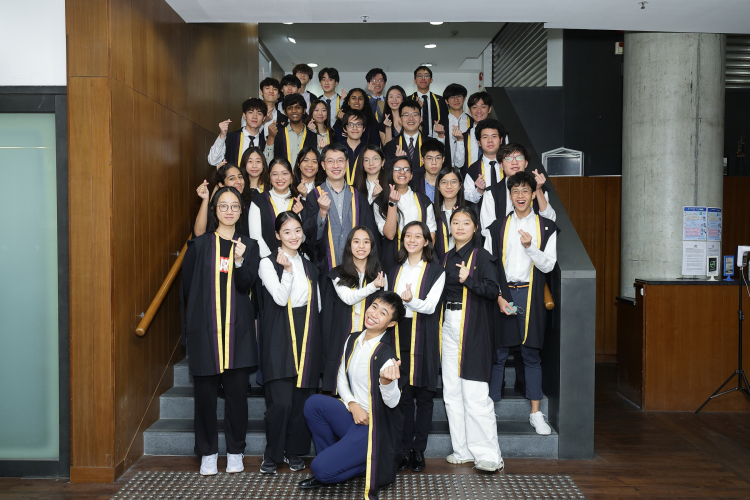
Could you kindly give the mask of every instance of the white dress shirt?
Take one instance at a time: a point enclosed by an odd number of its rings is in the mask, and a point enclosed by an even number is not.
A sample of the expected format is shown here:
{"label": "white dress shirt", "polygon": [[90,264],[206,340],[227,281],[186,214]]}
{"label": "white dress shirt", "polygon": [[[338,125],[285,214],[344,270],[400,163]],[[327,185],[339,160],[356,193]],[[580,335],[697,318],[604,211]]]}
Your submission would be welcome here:
{"label": "white dress shirt", "polygon": [[[465,155],[466,141],[460,141],[456,140],[455,144],[452,143],[452,147],[453,161],[453,166],[460,168],[464,167]],[[472,154],[472,162],[477,161],[480,146],[475,137],[476,121],[469,130],[468,139],[469,140]],[[470,165],[466,165],[467,169]]]}
{"label": "white dress shirt", "polygon": [[377,184],[366,179],[366,183],[368,194],[368,204],[372,204],[374,198],[373,196],[373,192],[376,185]]}
{"label": "white dress shirt", "polygon": [[[313,182],[305,183],[304,184],[305,186],[309,195],[316,188],[315,181],[311,181]],[[303,196],[302,199],[305,200],[306,200],[306,196]]]}
{"label": "white dress shirt", "polygon": [[311,93],[307,90],[303,92],[299,95],[302,95],[306,103],[306,113],[310,113]]}
{"label": "white dress shirt", "polygon": [[[399,232],[403,231],[405,225],[412,221],[418,220],[419,210],[412,190],[408,188],[406,193],[402,194],[397,204],[397,206],[403,215],[403,217],[399,217],[398,226]],[[423,219],[432,233],[436,232],[437,227],[436,225],[434,211],[430,203],[426,209],[426,214],[423,213]],[[383,235],[383,228],[386,221],[381,215],[379,209],[373,205],[376,222],[379,232]]]}
{"label": "white dress shirt", "polygon": [[[487,228],[496,220],[495,203],[493,193],[489,190],[485,192],[484,200],[480,210],[480,226],[483,236],[491,241],[492,236]],[[549,202],[549,196],[546,191],[544,195],[547,202],[547,206],[545,210],[540,210],[539,215],[556,222],[556,213]],[[510,195],[510,191],[506,189],[506,216],[515,211]]]}
{"label": "white dress shirt", "polygon": [[437,305],[440,301],[444,286],[445,280],[445,272],[438,278],[424,299],[420,299],[416,297],[416,290],[419,283],[419,276],[422,268],[426,263],[421,259],[416,266],[412,267],[407,257],[407,259],[402,266],[395,292],[400,296],[406,289],[406,285],[410,283],[413,296],[412,300],[408,303],[404,301],[406,312],[405,317],[412,318],[415,312],[422,314],[433,314]]}
{"label": "white dress shirt", "polygon": [[[226,151],[226,137],[223,138],[219,135],[210,149],[208,156],[208,163],[214,166],[218,166],[225,157]],[[253,139],[252,141],[255,146],[259,146],[260,132],[253,137],[245,127],[243,123],[242,133],[244,137],[242,144],[242,151],[240,152],[240,156],[251,146],[251,136]],[[231,160],[233,161],[237,161],[233,157]]]}
{"label": "white dress shirt", "polygon": [[[251,238],[257,241],[259,246],[259,253],[261,258],[268,256],[272,253],[263,239],[261,221],[261,213],[259,208],[255,203],[251,203],[248,213],[248,225]],[[290,190],[288,188],[286,193],[282,194],[277,193],[272,187],[269,191],[271,197],[279,213],[288,209],[290,200],[292,199]],[[256,196],[261,196],[264,194],[259,194]]]}
{"label": "white dress shirt", "polygon": [[[367,341],[364,340],[366,333],[361,333],[358,338],[352,353],[348,371],[351,375],[351,384],[346,371],[346,360],[340,364],[337,379],[337,390],[342,400],[348,408],[350,402],[357,402],[361,408],[369,413],[369,401],[370,397],[369,382],[369,362],[372,351],[380,341],[383,334]],[[387,385],[381,385],[378,380],[380,392],[384,402],[389,408],[396,408],[400,399],[401,391],[399,390],[397,381],[392,381]],[[381,366],[380,373],[387,367],[393,365],[393,361],[389,359]],[[346,343],[354,341],[357,334],[353,334]]]}
{"label": "white dress shirt", "polygon": [[339,111],[341,108],[342,103],[338,94],[334,93],[332,97],[325,96],[325,94],[320,97],[321,101],[329,105],[330,111],[329,121],[330,119],[330,126],[332,129],[337,119],[337,112],[336,107],[337,97],[339,100]]}
{"label": "white dress shirt", "polygon": [[[354,306],[355,310],[354,324],[359,324],[362,302],[366,298],[379,290],[373,283],[369,283],[365,286],[363,286],[365,274],[358,272],[359,280],[359,288],[351,288],[339,285],[340,278],[336,278],[333,282],[335,291],[340,299],[348,306]],[[386,282],[384,289],[387,290],[387,277],[385,277]]]}
{"label": "white dress shirt", "polygon": [[[490,159],[486,157],[482,157],[482,164],[483,162],[485,172],[486,192],[492,184],[491,166],[489,162],[494,161],[495,163],[495,178],[500,180],[502,173],[502,167],[499,159]],[[482,194],[478,192],[474,181],[471,176],[467,174],[464,180],[464,196],[466,200],[477,204],[482,198]]]}
{"label": "white dress shirt", "polygon": [[450,232],[451,225],[450,223],[450,219],[453,213],[453,209],[447,209],[444,203],[442,209],[446,216],[447,228],[448,234],[449,232],[448,239],[448,248],[445,249],[445,253],[447,254],[449,250],[455,246],[454,240]]}
{"label": "white dress shirt", "polygon": [[[434,122],[438,118],[431,115],[431,106],[433,102],[432,96],[430,92],[426,94],[422,94],[418,89],[416,95],[418,101],[424,103],[423,95],[427,97],[427,117],[429,125],[428,125],[430,132],[429,136],[440,140],[444,143],[444,139],[439,139],[438,135],[434,130]],[[426,124],[423,123],[423,129]],[[448,132],[446,130],[446,135]]]}
{"label": "white dress shirt", "polygon": [[[458,118],[456,116],[449,112],[448,117],[448,128],[445,132],[446,136],[450,138],[451,151],[454,151],[457,146],[458,139],[452,136],[454,126],[458,127],[463,134],[468,128],[468,121],[469,117],[466,113],[462,113]],[[463,159],[463,152],[462,157]]]}
{"label": "white dress shirt", "polygon": [[[279,280],[276,270],[269,256],[260,260],[259,273],[263,285],[271,295],[275,303],[280,306],[286,306],[289,302],[293,308],[302,307],[306,306],[308,302],[308,280],[305,271],[301,253],[297,252],[296,257],[291,257],[288,253],[284,252],[288,259],[292,262],[293,268],[293,272],[288,272],[283,269],[281,280]],[[320,311],[320,298],[318,292],[318,308]]]}
{"label": "white dress shirt", "polygon": [[[556,262],[556,232],[550,236],[544,251],[539,251],[535,215],[533,210],[521,220],[514,211],[509,222],[507,245],[505,250],[506,258],[504,265],[507,282],[528,282],[532,264],[545,273],[552,271]],[[519,231],[521,229],[532,236],[531,245],[527,249],[521,244]],[[492,242],[489,237],[485,242],[485,249],[492,253]]]}

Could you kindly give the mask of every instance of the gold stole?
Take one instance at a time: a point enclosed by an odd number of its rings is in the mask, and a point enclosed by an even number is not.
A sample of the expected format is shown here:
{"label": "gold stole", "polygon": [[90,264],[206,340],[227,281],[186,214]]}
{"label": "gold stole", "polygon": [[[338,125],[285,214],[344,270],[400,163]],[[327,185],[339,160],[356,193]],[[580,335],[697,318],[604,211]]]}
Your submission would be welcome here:
{"label": "gold stole", "polygon": [[[356,304],[352,305],[352,314],[351,319],[352,325],[350,333],[353,333],[358,331],[362,331],[363,324],[364,320],[364,315],[366,304],[367,296],[360,303],[360,315],[359,322],[355,325],[356,308]],[[367,285],[366,277],[363,281],[362,287],[366,287]]]}
{"label": "gold stole", "polygon": [[[269,199],[272,205],[274,213],[274,217],[278,217],[279,212],[273,199],[269,191]],[[294,198],[292,197],[289,202],[289,204],[287,208],[286,207],[286,211],[290,211],[292,208],[294,202]],[[291,197],[291,193],[290,191],[290,195]]]}
{"label": "gold stole", "polygon": [[[410,354],[410,370],[409,381],[410,385],[414,385],[414,367],[415,347],[417,318],[417,312],[413,312],[411,333]],[[427,267],[427,263],[422,260],[419,276],[417,280],[416,287],[412,293],[414,298],[418,298],[425,271]],[[395,348],[397,352],[400,350],[400,337],[398,324],[395,325]],[[399,268],[393,288],[394,292],[397,290],[401,272],[406,262]]]}
{"label": "gold stole", "polygon": [[[462,351],[466,316],[468,289],[465,285],[463,288],[462,301],[463,307],[462,307],[460,327],[459,331],[458,354],[458,371],[460,376],[461,371]],[[470,256],[466,267],[471,271],[472,262],[476,251],[472,251]]]}
{"label": "gold stole", "polygon": [[216,253],[215,266],[215,282],[216,298],[215,302],[217,327],[217,348],[219,356],[219,366],[221,374],[228,367],[229,361],[229,336],[231,313],[231,302],[232,280],[234,253],[234,245],[232,245],[228,259],[230,264],[228,268],[226,296],[225,317],[225,324],[223,329],[221,321],[220,270],[221,255],[220,254],[220,238],[217,231],[215,234]]}
{"label": "gold stole", "polygon": [[[328,226],[328,234],[329,252],[331,256],[331,269],[337,266],[334,248],[332,232],[331,225],[329,221]],[[354,197],[355,195],[353,186],[350,185],[349,188],[352,196],[351,203],[351,215],[352,229],[356,224],[356,206]],[[317,188],[319,196],[323,194],[323,190],[321,186],[318,186]]]}
{"label": "gold stole", "polygon": [[312,292],[311,281],[307,275],[307,269],[305,265],[306,278],[308,287],[308,298],[302,347],[301,352],[302,359],[298,360],[296,341],[296,334],[293,313],[293,309],[291,303],[291,296],[287,303],[288,315],[289,320],[295,369],[297,373],[297,382],[296,387],[301,388],[302,380],[306,358],[306,349],[309,331],[309,323],[311,307],[315,307],[315,304],[311,304],[312,300]]}
{"label": "gold stole", "polygon": [[241,159],[243,151],[244,137],[244,127],[240,132],[240,139],[238,157],[237,161],[237,165],[241,165]]}
{"label": "gold stole", "polygon": [[[525,329],[523,343],[525,343],[528,333],[532,295],[534,270],[534,264],[532,260],[531,265],[527,297],[525,323]],[[505,271],[507,241],[510,225],[510,221],[513,214],[511,212],[506,221],[506,227],[503,235],[502,258],[503,268]],[[537,248],[541,249],[542,241],[539,214],[535,215],[537,242]]]}
{"label": "gold stole", "polygon": [[[290,124],[284,128],[286,143],[287,160],[291,162],[291,154],[289,138],[289,129],[292,125]],[[305,126],[303,130],[303,135],[300,144],[300,148],[297,152],[303,148],[308,130],[309,129]]]}
{"label": "gold stole", "polygon": [[347,183],[351,186],[353,186],[356,169],[358,161],[358,155],[355,159],[354,165],[353,166],[346,175],[347,179]]}

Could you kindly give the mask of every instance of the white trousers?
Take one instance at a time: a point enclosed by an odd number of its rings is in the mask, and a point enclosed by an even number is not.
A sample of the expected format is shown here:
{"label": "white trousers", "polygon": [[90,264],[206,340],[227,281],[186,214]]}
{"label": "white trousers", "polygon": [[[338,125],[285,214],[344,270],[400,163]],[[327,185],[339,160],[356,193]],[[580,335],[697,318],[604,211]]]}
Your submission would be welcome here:
{"label": "white trousers", "polygon": [[459,329],[461,318],[461,311],[445,310],[442,334],[442,371],[443,393],[454,456],[461,460],[480,460],[499,464],[501,459],[493,401],[489,396],[489,383],[466,380],[458,376]]}

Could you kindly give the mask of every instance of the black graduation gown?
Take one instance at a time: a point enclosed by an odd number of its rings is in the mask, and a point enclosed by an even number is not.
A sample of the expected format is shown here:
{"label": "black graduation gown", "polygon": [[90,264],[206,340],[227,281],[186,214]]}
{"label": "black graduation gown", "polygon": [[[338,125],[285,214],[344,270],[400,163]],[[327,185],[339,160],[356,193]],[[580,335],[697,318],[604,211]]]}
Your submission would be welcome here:
{"label": "black graduation gown", "polygon": [[[411,183],[418,184],[424,177],[425,169],[421,162],[421,155],[420,151],[424,138],[420,132],[418,138],[415,142],[415,153],[413,158],[409,159],[411,165],[412,179]],[[392,160],[396,158],[396,148],[400,145],[408,157],[408,140],[404,137],[403,128],[402,132],[383,147],[383,152],[385,156],[386,160]]]}
{"label": "black graduation gown", "polygon": [[[381,234],[380,252],[380,260],[383,269],[391,269],[398,265],[396,258],[398,252],[400,248],[400,240],[401,234],[398,228],[397,233],[392,241]],[[432,204],[426,195],[412,191],[416,197],[421,210],[421,215],[420,221],[426,223],[428,210],[433,210]],[[372,208],[373,212],[380,210],[379,197],[373,200]],[[411,221],[406,221],[404,225]],[[379,232],[374,234],[380,234]]]}
{"label": "black graduation gown", "polygon": [[[489,383],[491,377],[492,365],[496,357],[494,314],[493,308],[497,308],[498,285],[494,257],[484,249],[469,243],[457,251],[453,249],[445,256],[443,262],[446,272],[446,281],[443,306],[449,295],[449,287],[460,287],[463,297],[463,303],[460,339],[462,347],[459,361],[458,374],[463,379]],[[471,263],[469,276],[462,285],[458,279],[459,268],[455,266],[463,261],[467,267]],[[441,346],[442,344],[442,317],[441,319]]]}
{"label": "black graduation gown", "polygon": [[[383,401],[379,386],[380,368],[389,359],[397,359],[396,351],[385,334],[370,355],[369,372],[370,401],[369,416],[369,428],[364,497],[368,500],[377,500],[379,490],[389,485],[395,481],[399,464],[403,456],[403,448],[401,444],[404,417],[402,405],[398,405],[394,408],[389,408]],[[356,341],[364,332],[357,334],[352,334],[347,342],[343,362],[351,357]],[[404,377],[390,383],[398,383],[400,389],[405,384]],[[347,362],[347,375],[349,375]]]}
{"label": "black graduation gown", "polygon": [[[478,160],[481,160],[482,156],[479,151],[469,151],[470,147],[469,137],[474,134],[474,130],[471,124],[465,133],[463,133],[464,155],[464,161],[463,165],[460,170],[463,177],[465,178],[468,172],[469,166]],[[472,125],[476,125],[475,121]]]}
{"label": "black graduation gown", "polygon": [[[437,227],[434,245],[435,258],[441,263],[449,246],[450,230],[450,222],[441,207],[439,214],[436,218],[436,223]],[[469,202],[465,202],[465,206],[469,206],[471,208],[479,215],[479,211],[474,203]],[[480,237],[478,230],[476,238]]]}
{"label": "black graduation gown", "polygon": [[[241,129],[228,133],[225,142],[225,156],[224,158],[227,162],[239,167],[241,162],[242,151],[240,147],[240,143],[245,141],[245,139]],[[266,142],[264,128],[261,126],[258,136],[256,136],[255,146],[259,147],[261,151],[265,148]],[[240,170],[244,172],[244,168]]]}
{"label": "black graduation gown", "polygon": [[[445,144],[445,159],[442,167],[453,166],[453,156],[452,147],[453,141],[452,130],[450,124],[450,120],[448,119],[445,125],[446,129]],[[465,175],[467,165],[466,164],[466,157],[467,155],[466,148],[464,148],[464,166],[461,170],[462,175]],[[471,129],[472,124],[474,123],[473,118],[466,113],[468,126],[467,131]],[[466,132],[462,133],[465,142],[467,136]]]}
{"label": "black graduation gown", "polygon": [[[503,177],[501,181],[496,184],[491,185],[489,190],[492,194],[495,207],[495,220],[499,220],[505,218],[508,212],[508,209],[513,207],[508,207],[507,184],[507,178]],[[538,214],[540,210],[538,200],[535,196],[532,203],[533,211]],[[542,189],[544,193],[548,192],[546,185],[542,185]]]}
{"label": "black graduation gown", "polygon": [[[323,360],[324,364],[322,390],[336,393],[337,376],[347,340],[353,331],[357,331],[358,325],[353,325],[351,321],[354,317],[355,305],[349,306],[340,299],[334,287],[334,281],[340,277],[340,265],[328,272],[327,279],[322,280],[321,293],[323,300],[323,306],[321,323],[324,349]],[[372,304],[374,293],[366,297],[364,307],[361,311],[362,317],[365,310]],[[363,286],[367,285],[366,280]]]}
{"label": "black graduation gown", "polygon": [[[497,347],[512,347],[522,344],[528,347],[539,349],[543,347],[547,313],[544,301],[544,286],[548,275],[532,264],[532,270],[529,280],[527,304],[515,304],[523,306],[526,310],[527,317],[526,332],[519,331],[517,317],[513,315],[505,315],[497,305],[494,309],[495,323],[498,327],[496,331],[496,341]],[[503,251],[508,242],[505,236],[506,228],[513,214],[496,220],[488,227],[492,238],[493,254],[495,261],[500,289],[504,297],[508,302],[512,301],[510,289],[508,285],[504,268]],[[540,250],[544,250],[551,235],[559,231],[554,221],[541,216],[536,215],[540,246]],[[508,235],[508,237],[518,237],[518,235]]]}
{"label": "black graduation gown", "polygon": [[[293,162],[291,162],[289,153],[287,151],[287,145],[286,136],[287,126],[279,127],[279,128],[274,141],[274,158],[283,158],[290,162],[294,166]],[[304,147],[317,147],[317,134],[311,131],[304,125],[304,135],[300,149]]]}
{"label": "black graduation gown", "polygon": [[[381,147],[381,141],[379,131],[379,123],[370,124],[368,123],[364,130],[360,140],[365,144],[375,145],[373,146]],[[347,140],[344,135],[342,119],[337,119],[333,127],[336,138],[336,142],[343,143]]]}
{"label": "black graduation gown", "polygon": [[[437,121],[444,126],[447,134],[449,134],[449,121],[448,116],[449,110],[442,96],[430,92],[429,98],[430,108],[430,120],[429,129],[425,129],[424,122],[422,125],[422,130],[425,131],[425,135],[430,135],[433,130],[435,121]],[[409,97],[416,101],[420,101],[421,98],[416,91]]]}
{"label": "black graduation gown", "polygon": [[[275,235],[275,222],[277,215],[272,204],[269,191],[259,192],[254,194],[252,203],[258,206],[261,216],[259,221],[253,221],[253,224],[260,224],[262,233],[262,238],[273,255],[277,248],[279,248],[280,244]],[[283,207],[275,207],[279,214],[288,209],[288,205]]]}
{"label": "black graduation gown", "polygon": [[[499,170],[499,177],[497,173],[486,167],[483,168],[482,156],[479,159],[470,165],[467,171],[467,175],[471,177],[475,183],[478,177],[478,176],[483,174],[484,170],[484,178],[489,180],[490,188],[505,178],[504,172],[502,168],[501,161],[498,159],[496,160],[498,164],[497,167]],[[476,205],[481,208],[482,201],[481,199]]]}
{"label": "black graduation gown", "polygon": [[[255,311],[248,294],[256,281],[259,263],[259,252],[257,242],[236,232],[232,239],[240,239],[246,246],[243,264],[238,268],[234,266],[232,257],[227,280],[232,282],[231,293],[225,297],[230,300],[229,332],[217,314],[217,297],[221,298],[221,290],[216,288],[216,261],[220,246],[216,241],[216,233],[210,232],[188,241],[187,248],[182,268],[181,301],[184,305],[184,327],[190,371],[194,376],[206,376],[219,374],[225,370],[258,366],[258,359],[254,319]],[[219,311],[225,311],[226,303],[221,303]],[[221,335],[219,335],[219,324],[221,324]]]}
{"label": "black graduation gown", "polygon": [[[328,219],[325,223],[323,236],[320,240],[316,240],[319,209],[318,200],[324,190],[319,186],[313,191],[312,196],[308,195],[305,201],[303,228],[308,245],[308,249],[312,254],[312,259],[321,271],[325,275],[338,265],[328,237],[330,229]],[[364,226],[370,229],[376,240],[372,243],[379,246],[377,225],[371,207],[368,203],[367,197],[352,186],[347,186],[343,189],[348,189],[352,192],[355,217],[349,230],[356,226]]]}
{"label": "black graduation gown", "polygon": [[348,168],[346,174],[346,180],[348,185],[356,185],[358,180],[362,175],[366,175],[363,165],[364,158],[363,157],[367,143],[364,141],[360,141],[360,144],[353,150],[349,145],[345,138],[343,143],[346,147],[348,160]]}
{"label": "black graduation gown", "polygon": [[[295,377],[297,388],[318,388],[322,366],[322,353],[323,345],[320,330],[320,317],[318,309],[318,271],[313,264],[303,257],[303,261],[309,285],[309,291],[307,308],[308,320],[308,329],[299,336],[302,340],[302,347],[296,346],[297,339],[293,337],[290,326],[290,315],[288,305],[280,306],[276,303],[266,287],[262,286],[262,308],[258,319],[259,331],[258,340],[260,355],[260,366],[264,381]],[[280,280],[283,272],[283,267],[274,260],[270,259]],[[295,345],[303,358],[295,365],[296,354]]]}
{"label": "black graduation gown", "polygon": [[[400,338],[411,338],[410,358],[408,363],[409,373],[403,372],[404,366],[402,362],[402,375],[409,385],[416,387],[425,387],[430,391],[436,391],[440,367],[440,321],[441,311],[439,303],[433,313],[428,315],[414,312],[411,323],[413,331],[409,332],[403,331],[403,326],[409,322],[404,320],[395,327],[388,330],[388,334],[393,340],[392,344],[400,347]],[[445,271],[439,260],[424,264],[424,271],[416,298],[424,300],[436,282]],[[388,273],[388,279],[389,287],[395,291],[397,284],[397,277],[403,265],[398,265]],[[417,289],[417,283],[413,283],[412,288],[413,294]]]}

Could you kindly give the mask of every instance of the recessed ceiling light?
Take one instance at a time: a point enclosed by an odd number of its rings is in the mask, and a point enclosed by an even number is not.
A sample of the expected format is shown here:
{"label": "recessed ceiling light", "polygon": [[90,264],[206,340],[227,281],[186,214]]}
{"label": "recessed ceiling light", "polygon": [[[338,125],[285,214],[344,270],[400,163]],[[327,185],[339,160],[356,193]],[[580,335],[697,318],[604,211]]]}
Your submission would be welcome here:
{"label": "recessed ceiling light", "polygon": [[431,25],[441,25],[444,23],[442,22],[430,22]]}
{"label": "recessed ceiling light", "polygon": [[281,24],[290,25],[295,24],[292,22],[285,22]]}
{"label": "recessed ceiling light", "polygon": [[318,64],[314,63],[308,63],[308,66],[312,67],[310,68],[314,68],[318,67]]}
{"label": "recessed ceiling light", "polygon": [[288,41],[290,41],[292,43],[296,44],[296,40],[295,39],[291,37],[287,37]]}
{"label": "recessed ceiling light", "polygon": [[421,63],[421,66],[430,67],[434,66],[433,65],[432,63]]}
{"label": "recessed ceiling light", "polygon": [[428,44],[424,45],[425,48],[429,49],[436,48],[436,44]]}

